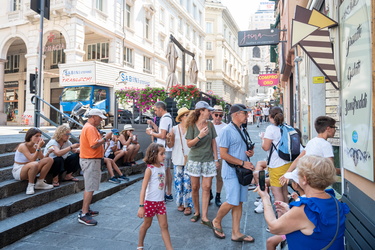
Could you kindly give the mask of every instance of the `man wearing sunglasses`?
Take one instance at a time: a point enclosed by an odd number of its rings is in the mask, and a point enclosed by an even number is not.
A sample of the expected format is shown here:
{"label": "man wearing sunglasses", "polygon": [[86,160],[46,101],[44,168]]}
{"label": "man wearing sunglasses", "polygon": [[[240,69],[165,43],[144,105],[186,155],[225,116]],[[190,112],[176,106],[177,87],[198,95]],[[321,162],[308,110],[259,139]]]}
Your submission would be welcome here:
{"label": "man wearing sunglasses", "polygon": [[[220,207],[222,203],[221,202],[221,192],[223,185],[223,181],[221,175],[222,159],[221,161],[220,154],[219,143],[220,139],[220,135],[221,131],[227,124],[223,122],[222,121],[224,113],[221,106],[220,105],[216,105],[215,107],[214,105],[214,111],[212,111],[211,115],[213,119],[213,123],[216,131],[217,136],[216,139],[215,137],[218,150],[217,149],[218,155],[219,167],[217,168],[216,183],[216,191],[215,202],[216,206]],[[210,201],[213,197],[212,192],[212,189],[210,195]]]}

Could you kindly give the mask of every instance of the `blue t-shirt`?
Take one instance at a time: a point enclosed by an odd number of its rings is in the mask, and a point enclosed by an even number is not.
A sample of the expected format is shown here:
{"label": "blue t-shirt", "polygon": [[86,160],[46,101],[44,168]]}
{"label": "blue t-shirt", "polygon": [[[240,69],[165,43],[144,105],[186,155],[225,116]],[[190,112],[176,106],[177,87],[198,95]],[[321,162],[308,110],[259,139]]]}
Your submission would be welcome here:
{"label": "blue t-shirt", "polygon": [[[247,161],[247,157],[245,153],[247,150],[245,142],[244,142],[236,128],[235,128],[233,123],[231,123],[222,129],[219,146],[224,148],[228,148],[228,154],[238,159],[245,161]],[[225,160],[223,160],[222,163],[222,178],[237,178],[236,174],[235,169],[231,167],[227,164]],[[241,129],[241,132],[245,138],[245,134],[244,134]]]}
{"label": "blue t-shirt", "polygon": [[[329,189],[325,191],[334,197],[328,199],[312,198],[300,197],[300,201],[291,202],[289,207],[305,205],[304,211],[307,217],[315,226],[312,235],[305,235],[300,231],[296,231],[286,235],[289,250],[311,249],[312,250],[325,248],[330,243],[336,233],[337,225],[337,212],[333,189]],[[340,213],[340,222],[338,234],[334,242],[329,249],[332,250],[339,250],[344,249],[344,244],[345,218],[346,220],[345,214],[349,213],[350,210],[346,203],[338,202]]]}

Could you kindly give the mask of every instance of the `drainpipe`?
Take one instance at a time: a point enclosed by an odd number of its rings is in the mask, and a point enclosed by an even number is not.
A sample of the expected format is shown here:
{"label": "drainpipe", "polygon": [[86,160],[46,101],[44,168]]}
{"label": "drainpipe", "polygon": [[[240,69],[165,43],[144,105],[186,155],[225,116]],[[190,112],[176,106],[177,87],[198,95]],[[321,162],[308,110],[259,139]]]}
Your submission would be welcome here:
{"label": "drainpipe", "polygon": [[295,96],[295,106],[294,108],[295,112],[294,119],[295,125],[298,129],[299,127],[300,122],[299,119],[299,113],[300,111],[299,102],[299,63],[300,61],[301,63],[302,59],[299,55],[298,57],[298,50],[296,45],[295,50],[295,60],[294,58],[295,66],[295,89],[296,87]]}

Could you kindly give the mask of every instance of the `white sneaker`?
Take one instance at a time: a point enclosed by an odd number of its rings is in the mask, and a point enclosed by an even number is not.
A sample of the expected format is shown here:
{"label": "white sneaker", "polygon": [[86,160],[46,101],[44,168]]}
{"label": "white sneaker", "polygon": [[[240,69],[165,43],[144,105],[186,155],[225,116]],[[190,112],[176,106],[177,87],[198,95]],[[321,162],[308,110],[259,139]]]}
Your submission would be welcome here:
{"label": "white sneaker", "polygon": [[262,202],[257,206],[258,207],[254,209],[254,212],[257,213],[263,213],[264,212],[263,203]]}
{"label": "white sneaker", "polygon": [[254,202],[254,206],[260,206],[258,205],[262,203],[262,199],[259,200]]}
{"label": "white sneaker", "polygon": [[26,194],[31,195],[35,193],[34,188],[35,184],[33,184],[29,183],[26,190]]}
{"label": "white sneaker", "polygon": [[38,179],[35,185],[35,189],[41,189],[45,190],[48,189],[52,189],[53,187],[53,185],[48,184],[44,181],[46,180],[42,180]]}

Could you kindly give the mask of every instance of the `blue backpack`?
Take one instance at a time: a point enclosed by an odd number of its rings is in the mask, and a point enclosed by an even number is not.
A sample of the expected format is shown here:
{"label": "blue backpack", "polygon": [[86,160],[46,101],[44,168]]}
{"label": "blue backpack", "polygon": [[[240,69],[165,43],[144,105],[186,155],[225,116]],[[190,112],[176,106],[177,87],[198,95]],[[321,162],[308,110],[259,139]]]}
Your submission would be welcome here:
{"label": "blue backpack", "polygon": [[269,164],[271,156],[273,152],[273,150],[276,150],[280,158],[286,161],[292,161],[296,159],[299,155],[300,153],[300,147],[301,143],[299,134],[297,132],[293,127],[286,124],[284,124],[277,126],[280,128],[281,136],[280,141],[275,145],[272,143],[267,165]]}

